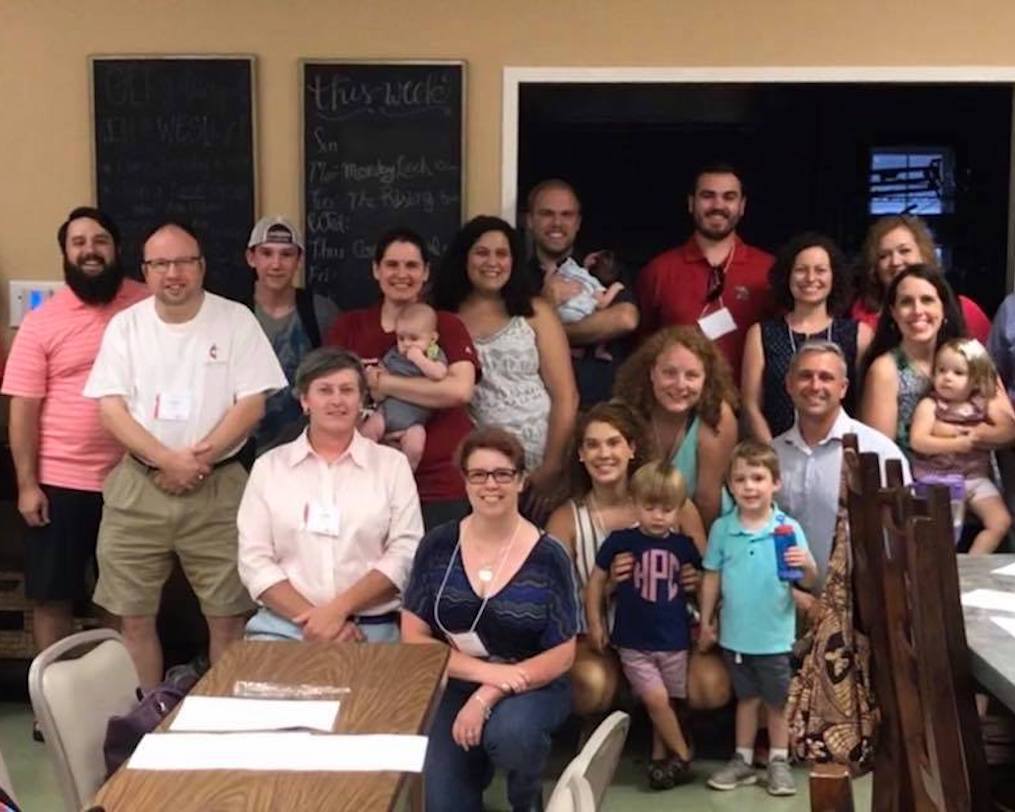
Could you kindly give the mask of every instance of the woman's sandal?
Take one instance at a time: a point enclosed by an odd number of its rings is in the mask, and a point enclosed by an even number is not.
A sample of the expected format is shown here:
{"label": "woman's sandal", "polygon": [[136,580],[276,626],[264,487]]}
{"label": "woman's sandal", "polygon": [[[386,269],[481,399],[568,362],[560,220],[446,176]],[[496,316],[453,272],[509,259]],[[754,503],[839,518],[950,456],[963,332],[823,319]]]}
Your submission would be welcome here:
{"label": "woman's sandal", "polygon": [[672,786],[678,786],[692,782],[695,778],[690,768],[690,762],[674,755],[666,762],[666,766],[669,772]]}
{"label": "woman's sandal", "polygon": [[651,760],[648,769],[648,779],[649,787],[654,790],[663,790],[672,789],[675,785],[670,764],[667,760],[659,759],[661,760]]}

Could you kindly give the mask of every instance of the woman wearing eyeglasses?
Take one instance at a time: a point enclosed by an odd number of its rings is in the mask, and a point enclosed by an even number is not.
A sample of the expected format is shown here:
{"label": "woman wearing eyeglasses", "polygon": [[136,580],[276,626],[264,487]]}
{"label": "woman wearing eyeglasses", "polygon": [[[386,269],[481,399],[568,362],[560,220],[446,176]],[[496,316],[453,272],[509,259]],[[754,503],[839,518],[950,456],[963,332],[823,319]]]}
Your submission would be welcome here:
{"label": "woman wearing eyeglasses", "polygon": [[541,778],[550,747],[550,735],[566,720],[572,706],[566,674],[574,659],[578,611],[571,562],[563,546],[521,516],[518,503],[525,481],[525,451],[517,438],[501,428],[480,428],[466,438],[459,454],[472,514],[429,531],[420,544],[403,601],[402,636],[407,643],[447,642],[452,648],[448,683],[432,725],[424,770],[427,812],[480,812],[483,792],[497,767],[506,771],[508,797],[513,810],[541,809]]}

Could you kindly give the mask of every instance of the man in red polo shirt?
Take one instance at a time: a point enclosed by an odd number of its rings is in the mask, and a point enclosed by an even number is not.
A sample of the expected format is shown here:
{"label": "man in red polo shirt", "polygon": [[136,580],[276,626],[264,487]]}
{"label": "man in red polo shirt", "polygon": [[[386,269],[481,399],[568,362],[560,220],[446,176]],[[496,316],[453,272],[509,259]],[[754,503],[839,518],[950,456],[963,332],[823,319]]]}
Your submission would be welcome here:
{"label": "man in red polo shirt", "polygon": [[774,258],[767,253],[744,243],[735,232],[745,209],[746,200],[741,179],[733,167],[723,164],[705,166],[696,175],[692,191],[688,196],[688,208],[694,223],[694,233],[684,245],[669,250],[651,260],[640,272],[636,285],[641,313],[643,333],[647,335],[665,326],[698,324],[706,335],[714,340],[732,366],[735,384],[739,384],[741,359],[746,331],[750,326],[773,313],[774,307],[769,291],[767,275]]}

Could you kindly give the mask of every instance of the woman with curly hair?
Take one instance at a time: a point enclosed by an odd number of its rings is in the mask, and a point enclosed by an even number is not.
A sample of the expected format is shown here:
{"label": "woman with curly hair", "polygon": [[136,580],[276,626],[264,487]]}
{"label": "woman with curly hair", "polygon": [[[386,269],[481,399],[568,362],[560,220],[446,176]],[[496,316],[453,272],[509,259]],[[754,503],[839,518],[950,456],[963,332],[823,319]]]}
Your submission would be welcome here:
{"label": "woman with curly hair", "polygon": [[[628,489],[629,475],[650,460],[654,445],[648,438],[646,424],[631,406],[619,399],[597,404],[579,416],[566,457],[564,480],[568,500],[553,512],[546,530],[565,545],[574,561],[576,580],[580,590],[584,590],[595,563],[595,556],[604,540],[612,531],[630,527],[637,521],[637,511]],[[597,653],[583,634],[587,626],[581,616],[576,658],[570,673],[575,714],[585,716],[604,713],[614,706],[621,677],[620,663],[612,652]],[[699,663],[692,655],[688,678],[688,704],[696,709],[721,707],[729,699],[729,686],[723,665],[706,656]],[[688,499],[679,513],[680,529],[704,550],[705,535],[698,509]],[[634,557],[626,554],[617,557],[611,567],[609,592],[617,582],[632,577]],[[696,590],[700,575],[690,564],[681,571],[681,584],[690,591]],[[661,740],[654,743],[654,758],[661,758],[664,747]]]}
{"label": "woman with curly hair", "polygon": [[680,471],[706,528],[715,520],[721,510],[724,478],[738,430],[735,410],[739,404],[739,396],[732,382],[729,365],[713,343],[696,327],[678,326],[664,329],[647,339],[619,370],[614,389],[615,395],[632,406],[648,423],[650,440],[655,442],[660,455]]}
{"label": "woman with curly hair", "polygon": [[502,426],[519,438],[525,450],[529,489],[526,500],[527,514],[538,520],[545,517],[545,496],[555,489],[567,440],[573,427],[578,401],[567,338],[555,311],[533,290],[529,275],[522,268],[523,257],[516,231],[499,217],[479,216],[465,224],[452,241],[444,257],[432,290],[432,305],[460,316],[473,340],[482,366],[482,376],[477,382],[471,404],[472,415],[478,424]]}
{"label": "woman with curly hair", "polygon": [[[922,264],[944,274],[939,262],[934,239],[926,223],[918,215],[896,214],[883,217],[874,222],[868,230],[862,251],[863,267],[861,273],[859,294],[849,314],[855,319],[868,325],[872,330],[876,330],[879,317],[886,303],[886,294],[892,280],[904,269],[913,265]],[[958,296],[957,301],[970,336],[985,344],[991,327],[990,320],[976,303],[964,296]]]}
{"label": "woman with curly hair", "polygon": [[[818,338],[834,342],[842,348],[851,372],[855,371],[872,337],[872,328],[853,319],[838,317],[849,305],[850,280],[843,254],[830,238],[816,233],[804,233],[790,240],[780,251],[769,273],[769,283],[773,297],[786,315],[754,324],[747,332],[741,374],[741,389],[744,411],[750,431],[756,439],[766,443],[791,428],[795,419],[795,410],[786,390],[785,381],[790,361],[797,348],[809,339]],[[846,410],[852,414],[854,386],[847,391]]]}

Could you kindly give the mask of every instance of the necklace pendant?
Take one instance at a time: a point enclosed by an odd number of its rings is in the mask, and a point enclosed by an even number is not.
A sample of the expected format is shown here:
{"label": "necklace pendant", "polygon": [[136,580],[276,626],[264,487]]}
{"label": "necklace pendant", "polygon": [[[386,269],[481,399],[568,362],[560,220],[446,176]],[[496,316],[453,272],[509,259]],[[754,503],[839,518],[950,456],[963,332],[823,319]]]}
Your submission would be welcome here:
{"label": "necklace pendant", "polygon": [[490,583],[493,579],[494,574],[491,566],[483,566],[477,572],[478,578],[483,584]]}

